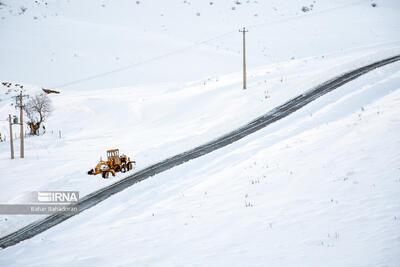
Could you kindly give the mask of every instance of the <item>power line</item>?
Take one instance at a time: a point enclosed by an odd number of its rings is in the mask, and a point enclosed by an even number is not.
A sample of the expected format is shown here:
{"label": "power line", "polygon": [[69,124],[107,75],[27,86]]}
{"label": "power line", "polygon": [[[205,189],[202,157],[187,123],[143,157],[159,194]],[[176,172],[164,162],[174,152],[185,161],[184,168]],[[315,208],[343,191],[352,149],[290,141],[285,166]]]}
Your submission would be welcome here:
{"label": "power line", "polygon": [[187,47],[180,49],[161,55],[145,60],[125,66],[125,67],[118,68],[110,71],[104,72],[73,81],[63,84],[55,86],[50,86],[50,88],[58,88],[65,87],[83,82],[106,76],[115,73],[123,71],[137,66],[145,64],[176,54],[189,50],[195,47],[224,37],[236,31],[230,31],[225,33],[209,39],[203,41],[197,42]]}
{"label": "power line", "polygon": [[[232,34],[236,32],[236,30],[232,30],[209,39],[197,42],[189,46],[164,54],[151,58],[135,63],[130,64],[126,66],[114,69],[109,71],[103,72],[90,76],[62,84],[53,86],[49,86],[49,88],[60,88],[69,86],[92,80],[106,76],[123,71],[145,64],[159,60],[173,55],[178,54],[191,49],[198,46],[223,38],[228,35]],[[250,28],[265,26],[304,18],[311,16],[318,15],[328,12],[363,3],[367,1],[363,0],[344,5],[315,12],[311,13],[294,16],[287,18],[268,22],[256,24],[250,24],[245,27]]]}

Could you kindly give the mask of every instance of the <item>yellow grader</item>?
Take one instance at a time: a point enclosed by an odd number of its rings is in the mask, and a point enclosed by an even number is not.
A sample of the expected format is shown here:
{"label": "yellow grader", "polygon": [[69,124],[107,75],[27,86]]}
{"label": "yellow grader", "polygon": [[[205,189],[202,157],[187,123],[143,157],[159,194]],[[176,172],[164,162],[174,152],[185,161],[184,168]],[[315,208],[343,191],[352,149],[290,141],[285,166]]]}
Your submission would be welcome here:
{"label": "yellow grader", "polygon": [[103,161],[100,157],[100,161],[95,168],[96,169],[92,169],[87,173],[90,175],[96,175],[101,173],[103,178],[108,178],[110,173],[111,173],[114,177],[116,172],[120,172],[125,173],[126,171],[130,171],[135,163],[135,161],[131,161],[130,158],[125,155],[123,155],[119,156],[119,149],[115,149],[111,150],[107,150],[107,161]]}

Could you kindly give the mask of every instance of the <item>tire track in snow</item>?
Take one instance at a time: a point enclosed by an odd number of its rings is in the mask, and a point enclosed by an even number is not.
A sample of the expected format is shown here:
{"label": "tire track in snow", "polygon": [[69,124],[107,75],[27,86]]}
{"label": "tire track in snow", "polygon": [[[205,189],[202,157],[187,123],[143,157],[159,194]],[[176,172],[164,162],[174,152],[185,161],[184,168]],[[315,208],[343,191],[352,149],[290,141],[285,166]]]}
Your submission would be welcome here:
{"label": "tire track in snow", "polygon": [[48,229],[49,229],[81,212],[94,206],[100,202],[121,191],[139,182],[157,174],[194,159],[228,145],[249,135],[293,113],[314,100],[347,83],[377,68],[400,60],[400,55],[382,60],[343,74],[317,86],[273,109],[264,115],[230,133],[224,135],[207,143],[159,162],[135,173],[115,183],[91,193],[81,199],[79,203],[75,205],[80,211],[74,214],[54,214],[30,224],[0,239],[0,248],[6,248],[22,241],[33,237]]}

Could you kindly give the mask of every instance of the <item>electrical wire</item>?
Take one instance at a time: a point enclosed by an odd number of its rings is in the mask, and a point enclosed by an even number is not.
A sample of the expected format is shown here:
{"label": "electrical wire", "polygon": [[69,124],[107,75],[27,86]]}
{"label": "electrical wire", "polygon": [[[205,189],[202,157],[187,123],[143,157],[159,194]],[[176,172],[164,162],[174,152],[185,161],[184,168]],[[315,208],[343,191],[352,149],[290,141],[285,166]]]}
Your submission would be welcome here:
{"label": "electrical wire", "polygon": [[[189,46],[179,49],[151,58],[138,62],[127,65],[123,67],[118,68],[109,71],[103,72],[90,76],[72,81],[62,84],[51,86],[48,88],[61,88],[66,87],[99,78],[130,69],[135,67],[159,60],[173,55],[178,54],[213,41],[221,39],[229,35],[237,32],[237,30],[232,30],[216,36],[202,41],[196,42]],[[363,0],[339,6],[311,13],[294,16],[288,18],[267,22],[256,24],[250,24],[244,27],[251,28],[266,26],[285,22],[304,18],[308,17],[322,14],[344,8],[356,5],[367,2]]]}
{"label": "electrical wire", "polygon": [[236,31],[231,31],[203,41],[197,42],[187,47],[180,49],[161,55],[148,59],[119,68],[110,71],[104,72],[84,78],[73,81],[59,85],[55,86],[51,86],[50,88],[60,88],[65,87],[76,84],[102,77],[119,72],[138,66],[162,59],[163,58],[186,51],[198,46],[224,37]]}

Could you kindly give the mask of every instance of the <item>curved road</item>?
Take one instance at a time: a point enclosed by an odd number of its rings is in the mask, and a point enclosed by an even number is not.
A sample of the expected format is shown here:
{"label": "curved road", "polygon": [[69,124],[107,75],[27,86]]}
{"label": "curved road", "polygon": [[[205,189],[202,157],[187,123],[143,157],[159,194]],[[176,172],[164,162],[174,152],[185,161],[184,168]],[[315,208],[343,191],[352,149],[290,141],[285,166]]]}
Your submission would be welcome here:
{"label": "curved road", "polygon": [[245,125],[236,130],[198,147],[182,153],[150,166],[106,187],[96,191],[84,197],[75,205],[79,208],[79,213],[68,214],[64,213],[51,215],[26,226],[0,239],[0,247],[5,248],[16,244],[22,241],[33,237],[44,231],[81,212],[94,206],[100,202],[136,183],[195,158],[199,157],[206,154],[228,145],[246,136],[267,126],[272,123],[285,117],[298,110],[312,101],[374,69],[394,62],[400,60],[400,55],[385,59],[343,74],[324,83],[304,93],[273,109],[264,115]]}

